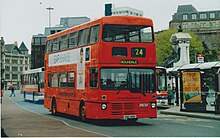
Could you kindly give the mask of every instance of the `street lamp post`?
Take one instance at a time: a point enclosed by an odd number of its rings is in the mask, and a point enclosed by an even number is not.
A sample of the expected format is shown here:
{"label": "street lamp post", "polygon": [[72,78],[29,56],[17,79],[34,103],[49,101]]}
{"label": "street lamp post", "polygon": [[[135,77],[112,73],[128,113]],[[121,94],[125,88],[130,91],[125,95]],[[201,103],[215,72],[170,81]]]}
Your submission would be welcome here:
{"label": "street lamp post", "polygon": [[55,9],[51,7],[47,7],[49,8],[45,8],[49,11],[49,27],[51,27],[51,10]]}

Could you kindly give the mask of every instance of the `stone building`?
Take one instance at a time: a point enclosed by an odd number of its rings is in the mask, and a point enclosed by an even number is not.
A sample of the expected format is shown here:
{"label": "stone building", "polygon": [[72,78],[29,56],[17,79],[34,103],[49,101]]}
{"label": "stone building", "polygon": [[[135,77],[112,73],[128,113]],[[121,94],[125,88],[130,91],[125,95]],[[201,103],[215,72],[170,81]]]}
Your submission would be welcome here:
{"label": "stone building", "polygon": [[5,85],[5,89],[9,89],[12,83],[15,87],[15,89],[20,89],[21,77],[21,75],[22,71],[30,69],[29,68],[29,59],[28,50],[25,44],[22,42],[20,46],[18,48],[18,45],[16,41],[14,44],[5,44],[2,48],[4,49],[4,53],[2,53],[4,57],[1,59],[3,59],[2,63],[3,65],[4,71],[2,75],[4,79]]}
{"label": "stone building", "polygon": [[169,23],[169,28],[173,29],[177,29],[180,24],[184,30],[189,30],[200,36],[201,40],[205,42],[205,43],[211,51],[212,50],[217,51],[218,56],[218,60],[220,60],[220,10],[201,11],[197,11],[197,9],[191,5],[179,5],[176,13],[172,16],[172,20]]}

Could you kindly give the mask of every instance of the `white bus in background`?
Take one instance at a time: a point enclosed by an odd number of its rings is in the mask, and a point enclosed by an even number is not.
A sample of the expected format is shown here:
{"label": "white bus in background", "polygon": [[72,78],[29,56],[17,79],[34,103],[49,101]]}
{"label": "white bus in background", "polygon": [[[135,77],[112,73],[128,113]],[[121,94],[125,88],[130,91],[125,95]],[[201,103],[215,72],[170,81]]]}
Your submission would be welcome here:
{"label": "white bus in background", "polygon": [[42,67],[43,68],[38,68],[29,70],[27,71],[23,71],[21,77],[21,83],[22,87],[21,88],[21,92],[24,96],[24,100],[30,100],[34,102],[42,100],[44,100],[44,68]]}
{"label": "white bus in background", "polygon": [[159,107],[168,106],[168,100],[167,85],[167,76],[166,69],[165,67],[157,66],[156,69],[156,80],[157,96],[157,106]]}

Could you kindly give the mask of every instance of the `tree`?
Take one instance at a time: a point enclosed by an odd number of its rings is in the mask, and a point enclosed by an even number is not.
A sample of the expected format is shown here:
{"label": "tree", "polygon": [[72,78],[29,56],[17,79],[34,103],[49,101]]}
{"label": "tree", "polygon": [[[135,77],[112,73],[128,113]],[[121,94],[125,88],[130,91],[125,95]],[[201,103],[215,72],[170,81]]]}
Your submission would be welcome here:
{"label": "tree", "polygon": [[[173,49],[172,46],[172,42],[171,44],[170,39],[172,35],[172,34],[177,33],[177,29],[169,29],[161,32],[156,35],[156,41],[157,61],[157,65],[162,66],[164,65],[164,61],[169,58],[172,54]],[[191,35],[192,39],[190,39],[190,63],[195,63],[195,56],[203,51],[202,42],[203,41],[200,41],[198,36],[191,32],[183,31],[185,33],[189,33]]]}

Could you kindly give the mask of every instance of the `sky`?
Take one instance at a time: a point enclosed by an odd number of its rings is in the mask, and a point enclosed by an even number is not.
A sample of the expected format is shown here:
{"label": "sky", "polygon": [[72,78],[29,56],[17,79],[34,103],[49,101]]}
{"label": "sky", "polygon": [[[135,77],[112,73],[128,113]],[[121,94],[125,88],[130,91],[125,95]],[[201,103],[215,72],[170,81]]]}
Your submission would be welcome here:
{"label": "sky", "polygon": [[191,4],[199,11],[220,10],[220,0],[0,0],[0,36],[4,38],[6,44],[13,44],[16,40],[19,47],[22,41],[23,41],[28,48],[30,54],[31,50],[31,39],[33,35],[42,34],[44,33],[44,28],[49,26],[49,11],[45,8],[49,7],[53,7],[55,9],[51,13],[51,26],[58,26],[61,17],[75,17],[86,16],[93,20],[104,16],[104,10],[105,4],[110,3],[115,4],[116,7],[130,7],[144,11],[144,17],[151,18],[154,23],[154,27],[155,31],[158,31],[168,29],[169,23],[172,19],[172,15],[177,11],[178,5],[186,5]]}

